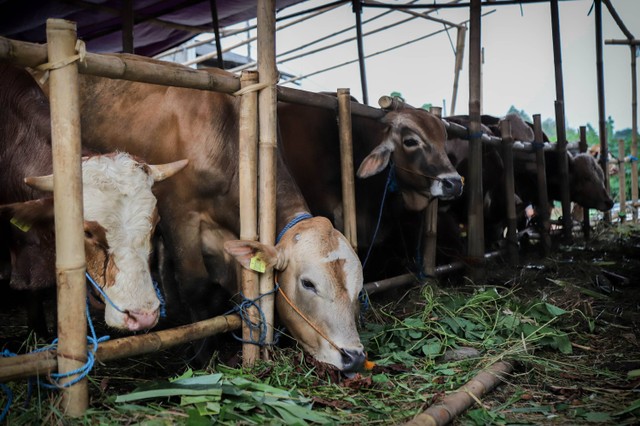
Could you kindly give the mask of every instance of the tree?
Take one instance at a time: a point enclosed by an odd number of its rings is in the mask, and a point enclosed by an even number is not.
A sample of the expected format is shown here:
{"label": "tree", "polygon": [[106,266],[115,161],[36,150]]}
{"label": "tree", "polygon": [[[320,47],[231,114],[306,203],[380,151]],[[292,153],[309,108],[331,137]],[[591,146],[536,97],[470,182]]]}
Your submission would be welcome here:
{"label": "tree", "polygon": [[518,115],[526,122],[531,122],[533,121],[529,115],[523,110],[519,110],[514,106],[512,105],[507,112],[507,114],[511,114],[514,113]]}

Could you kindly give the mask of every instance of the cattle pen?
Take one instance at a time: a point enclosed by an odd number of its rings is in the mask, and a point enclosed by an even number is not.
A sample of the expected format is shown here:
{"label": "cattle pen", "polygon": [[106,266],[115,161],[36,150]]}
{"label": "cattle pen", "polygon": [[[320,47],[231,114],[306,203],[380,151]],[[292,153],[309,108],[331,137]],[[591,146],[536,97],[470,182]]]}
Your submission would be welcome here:
{"label": "cattle pen", "polygon": [[[0,58],[25,67],[36,67],[46,63],[50,67],[55,189],[56,205],[66,207],[56,211],[56,235],[65,235],[64,242],[57,243],[58,311],[66,313],[59,316],[58,334],[60,338],[57,351],[48,351],[0,359],[0,381],[72,371],[84,364],[87,332],[84,309],[86,296],[82,239],[81,193],[77,166],[80,160],[79,111],[73,97],[78,72],[104,77],[235,94],[241,97],[240,152],[240,175],[242,179],[240,199],[241,229],[240,238],[274,244],[276,234],[275,217],[276,101],[321,107],[336,112],[339,117],[342,147],[342,185],[345,233],[352,246],[357,245],[350,120],[353,115],[378,119],[397,106],[397,100],[386,96],[380,99],[380,110],[349,100],[349,89],[338,89],[337,97],[278,86],[274,54],[275,4],[265,0],[258,8],[258,28],[267,32],[258,34],[265,61],[258,65],[258,72],[246,71],[238,78],[215,76],[204,71],[171,68],[129,61],[125,58],[86,52],[76,43],[75,24],[64,21],[50,19],[47,46],[0,37]],[[543,213],[540,239],[544,253],[550,253],[550,225],[544,151],[553,148],[543,143],[540,115],[534,115],[535,141],[515,144],[508,123],[502,123],[502,137],[481,134],[479,100],[472,92],[470,109],[471,125],[467,128],[443,119],[448,134],[470,140],[473,167],[467,184],[471,187],[473,212],[469,220],[469,261],[440,265],[435,263],[437,214],[437,200],[432,200],[424,213],[424,248],[421,274],[431,278],[467,268],[477,272],[487,261],[504,255],[505,251],[485,253],[483,236],[481,151],[483,145],[497,147],[504,157],[506,175],[504,192],[508,195],[507,212],[506,254],[512,266],[518,263],[518,248],[514,191],[513,150],[533,154],[537,165],[538,202]],[[244,327],[243,335],[247,340],[251,330],[239,315],[231,314],[172,329],[101,342],[95,354],[97,362],[134,356]],[[496,362],[478,381],[465,385],[461,391],[472,394],[468,402],[444,415],[433,410],[416,417],[413,424],[446,423],[498,383],[513,369],[509,362]],[[246,298],[253,300],[274,291],[274,271],[264,274],[243,270],[242,290]],[[71,417],[83,416],[89,404],[87,382],[85,378],[65,389],[64,411]],[[364,284],[368,295],[416,282],[416,272]],[[570,240],[572,228],[569,200],[569,181],[565,164],[561,170],[563,222],[561,228],[565,238]],[[480,1],[471,1],[471,36],[479,42],[470,46],[477,56],[469,68],[479,64]],[[248,367],[260,359],[259,346],[246,343],[243,347],[243,360]],[[631,160],[633,197],[633,216],[637,218],[637,165]],[[273,324],[273,297],[262,300],[267,324]],[[583,234],[588,237],[591,228],[588,209],[584,209]],[[564,123],[562,95],[556,104],[558,123]],[[565,156],[568,147],[560,129],[558,152]],[[249,324],[257,322],[257,310],[248,308]],[[580,150],[586,150],[586,138],[582,136]],[[607,143],[605,138],[602,143],[606,155]]]}

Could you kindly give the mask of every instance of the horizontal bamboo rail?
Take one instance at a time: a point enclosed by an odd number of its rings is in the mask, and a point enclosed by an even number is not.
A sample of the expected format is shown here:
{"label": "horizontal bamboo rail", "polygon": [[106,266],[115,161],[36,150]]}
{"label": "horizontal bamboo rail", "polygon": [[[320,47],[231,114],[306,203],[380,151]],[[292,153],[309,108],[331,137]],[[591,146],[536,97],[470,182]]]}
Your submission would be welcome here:
{"label": "horizontal bamboo rail", "polygon": [[[116,339],[100,343],[96,356],[96,360],[101,362],[134,356],[150,352],[162,350],[176,345],[235,330],[240,328],[242,321],[238,315],[225,315],[170,329],[155,332]],[[44,376],[57,370],[56,351],[51,350],[5,358],[0,358],[0,382],[4,382],[28,377],[36,375]]]}

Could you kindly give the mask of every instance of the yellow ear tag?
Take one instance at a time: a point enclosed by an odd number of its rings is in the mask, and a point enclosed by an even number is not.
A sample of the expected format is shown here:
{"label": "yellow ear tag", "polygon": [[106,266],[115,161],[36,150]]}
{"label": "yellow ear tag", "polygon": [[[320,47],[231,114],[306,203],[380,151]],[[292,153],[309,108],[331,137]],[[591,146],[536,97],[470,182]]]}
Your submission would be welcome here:
{"label": "yellow ear tag", "polygon": [[12,224],[17,228],[24,232],[28,232],[31,228],[31,224],[27,223],[21,221],[15,217],[14,217],[10,219],[10,223]]}
{"label": "yellow ear tag", "polygon": [[260,255],[254,255],[250,260],[250,266],[249,264],[250,269],[260,273],[264,273],[266,270],[266,263],[258,256]]}

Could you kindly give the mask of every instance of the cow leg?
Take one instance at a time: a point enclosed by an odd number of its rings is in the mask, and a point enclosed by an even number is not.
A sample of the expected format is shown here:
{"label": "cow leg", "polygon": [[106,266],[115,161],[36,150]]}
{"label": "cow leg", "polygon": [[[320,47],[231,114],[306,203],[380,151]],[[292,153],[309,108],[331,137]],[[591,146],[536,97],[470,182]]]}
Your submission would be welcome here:
{"label": "cow leg", "polygon": [[[224,293],[220,282],[215,282],[220,277],[210,277],[204,261],[200,232],[201,220],[199,212],[190,212],[174,218],[168,218],[166,213],[162,214],[163,235],[175,269],[175,279],[181,299],[188,310],[193,322],[204,320],[222,312],[221,307],[228,298]],[[194,359],[201,366],[207,365],[213,352],[216,348],[214,339],[208,338],[193,343],[193,348],[195,352]]]}

